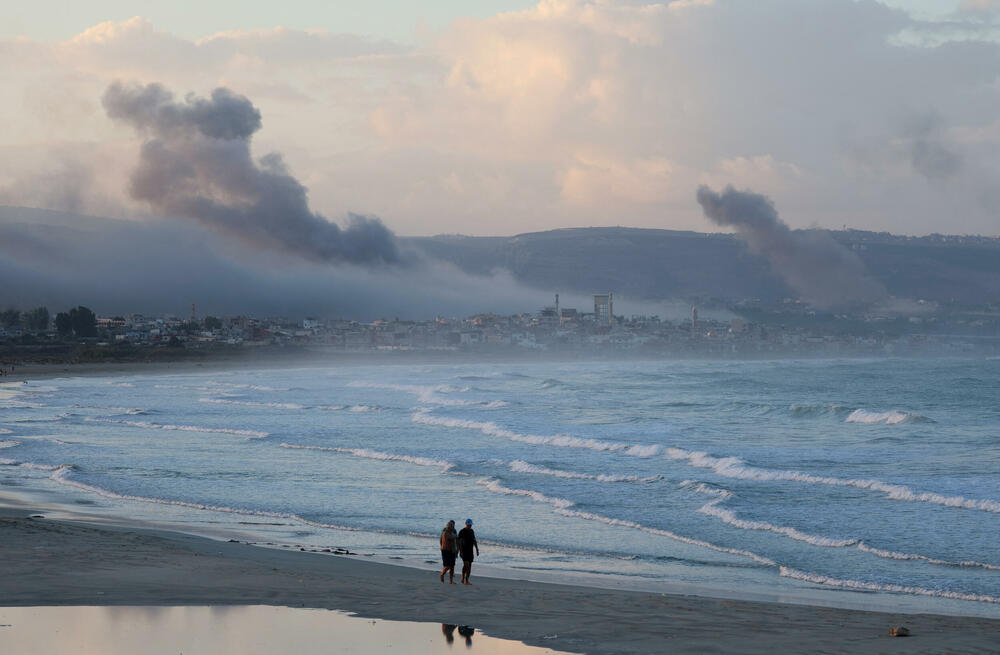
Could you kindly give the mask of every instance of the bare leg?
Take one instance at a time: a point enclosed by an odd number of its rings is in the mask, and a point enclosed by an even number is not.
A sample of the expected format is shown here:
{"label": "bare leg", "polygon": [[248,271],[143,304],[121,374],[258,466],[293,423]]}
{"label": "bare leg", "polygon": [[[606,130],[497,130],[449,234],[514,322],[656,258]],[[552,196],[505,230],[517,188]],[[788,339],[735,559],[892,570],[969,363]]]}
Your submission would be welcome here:
{"label": "bare leg", "polygon": [[449,574],[449,580],[450,584],[454,584],[454,566],[452,566],[448,568]]}
{"label": "bare leg", "polygon": [[462,584],[470,584],[469,579],[471,571],[472,563],[471,561],[463,560],[463,565],[461,577]]}

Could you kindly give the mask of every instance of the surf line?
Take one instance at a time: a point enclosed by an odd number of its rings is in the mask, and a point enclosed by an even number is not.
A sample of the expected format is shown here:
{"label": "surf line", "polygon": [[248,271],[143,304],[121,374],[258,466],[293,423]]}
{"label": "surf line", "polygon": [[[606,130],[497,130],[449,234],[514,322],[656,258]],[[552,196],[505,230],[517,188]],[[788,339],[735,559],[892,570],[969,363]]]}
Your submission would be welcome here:
{"label": "surf line", "polygon": [[656,444],[632,444],[577,437],[567,434],[547,436],[518,433],[504,428],[494,422],[434,416],[430,408],[420,408],[410,416],[414,423],[444,427],[478,430],[484,434],[523,443],[563,447],[584,448],[597,451],[621,452],[626,455],[649,457],[662,453],[669,459],[683,462],[692,467],[707,468],[724,477],[762,481],[781,481],[849,487],[880,492],[894,500],[935,504],[947,507],[1000,513],[1000,501],[991,499],[970,499],[960,496],[947,496],[931,492],[918,492],[909,487],[873,479],[850,479],[816,475],[800,472],[763,469],[747,465],[742,459],[735,457],[716,457],[702,451],[690,451],[675,447],[664,448]]}
{"label": "surf line", "polygon": [[697,493],[714,497],[695,511],[701,514],[717,518],[729,525],[744,530],[767,531],[778,534],[819,547],[842,548],[853,547],[863,552],[885,559],[904,561],[919,561],[936,565],[959,567],[972,567],[990,570],[1000,570],[1000,566],[972,560],[958,561],[945,560],[923,555],[884,550],[869,546],[861,538],[845,538],[839,539],[808,534],[789,526],[776,525],[768,522],[740,519],[734,511],[718,507],[724,502],[734,496],[732,492],[692,481],[683,481],[679,486],[683,488],[688,487]]}

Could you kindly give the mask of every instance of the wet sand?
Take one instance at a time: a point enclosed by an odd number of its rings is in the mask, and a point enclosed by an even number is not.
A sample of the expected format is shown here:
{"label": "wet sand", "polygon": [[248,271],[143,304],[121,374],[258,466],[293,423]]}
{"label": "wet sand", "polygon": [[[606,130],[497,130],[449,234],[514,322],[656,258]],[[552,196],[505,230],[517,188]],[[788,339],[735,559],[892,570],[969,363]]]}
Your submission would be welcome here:
{"label": "wet sand", "polygon": [[[162,531],[42,518],[28,518],[38,511],[0,494],[0,606],[75,605],[270,605],[344,610],[371,618],[471,625],[492,636],[565,651],[596,654],[613,653],[994,653],[1000,651],[1000,620],[920,614],[895,614],[783,604],[611,590],[474,576],[472,586],[442,584],[434,567],[423,570],[371,562],[355,556],[279,550]],[[891,626],[907,626],[912,635],[901,639],[888,636]]]}

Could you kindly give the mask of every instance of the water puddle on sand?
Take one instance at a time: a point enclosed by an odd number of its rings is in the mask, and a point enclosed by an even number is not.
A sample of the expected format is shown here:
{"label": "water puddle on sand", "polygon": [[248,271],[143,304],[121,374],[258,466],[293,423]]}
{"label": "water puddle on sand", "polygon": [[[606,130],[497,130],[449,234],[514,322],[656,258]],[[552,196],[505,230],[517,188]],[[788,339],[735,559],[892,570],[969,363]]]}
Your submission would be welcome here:
{"label": "water puddle on sand", "polygon": [[559,655],[564,652],[528,646],[519,642],[489,637],[469,626],[367,619],[328,610],[261,606],[84,606],[46,607],[0,607],[0,652],[27,655],[50,655],[54,653],[73,653],[79,655],[110,655],[142,653],[146,655],[196,655],[209,654],[270,655],[274,653],[295,653],[299,655],[350,653],[378,655],[405,653],[414,655],[470,652],[476,655]]}

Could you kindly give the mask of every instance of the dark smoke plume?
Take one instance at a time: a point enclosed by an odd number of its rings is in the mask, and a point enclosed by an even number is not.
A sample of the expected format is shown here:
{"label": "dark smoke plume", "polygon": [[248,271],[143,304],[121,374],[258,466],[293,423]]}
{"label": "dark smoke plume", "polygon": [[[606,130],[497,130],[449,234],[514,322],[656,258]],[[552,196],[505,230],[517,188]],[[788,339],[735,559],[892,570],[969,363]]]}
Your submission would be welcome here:
{"label": "dark smoke plume", "polygon": [[888,299],[888,294],[881,284],[866,275],[864,264],[855,254],[838,243],[827,233],[818,231],[794,232],[780,218],[771,200],[765,196],[748,191],[739,191],[728,185],[721,194],[703,185],[697,190],[697,199],[707,218],[720,226],[734,228],[752,251],[766,257],[774,269],[803,299],[820,308],[828,309],[870,304]]}
{"label": "dark smoke plume", "polygon": [[149,203],[159,214],[192,218],[217,231],[232,234],[253,245],[286,251],[313,261],[358,264],[399,263],[400,255],[394,235],[378,219],[351,214],[345,230],[310,210],[306,190],[287,170],[279,154],[272,153],[255,162],[251,156],[250,139],[261,126],[261,112],[245,97],[217,87],[208,99],[187,95],[183,101],[175,101],[172,93],[159,84],[140,85],[115,82],[108,87],[102,99],[108,117],[130,124],[146,137],[138,166],[131,177],[130,196]]}

